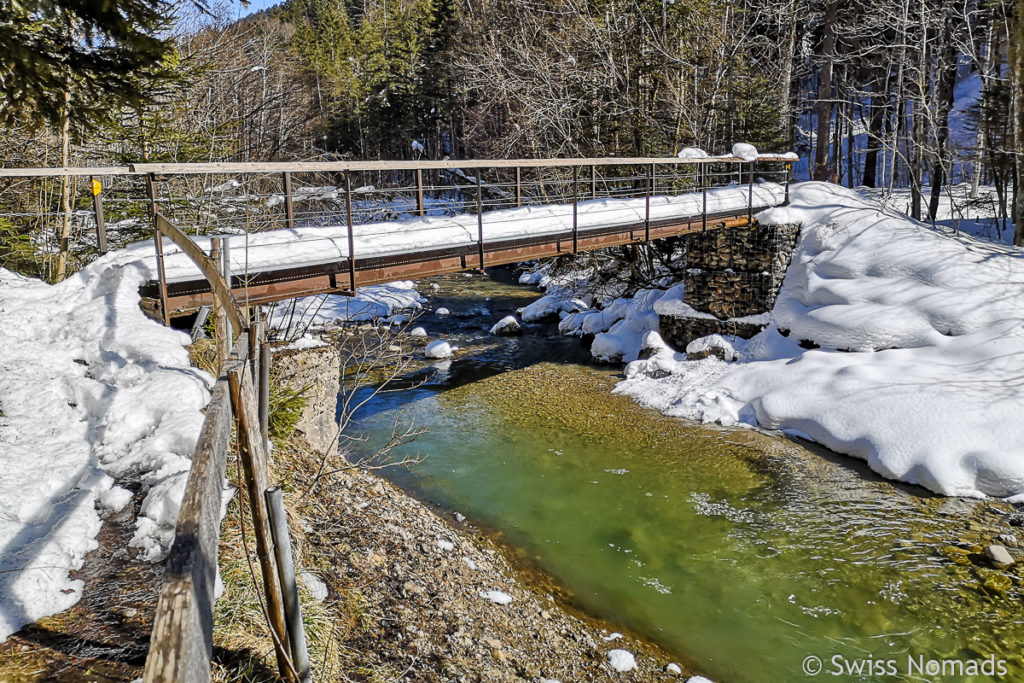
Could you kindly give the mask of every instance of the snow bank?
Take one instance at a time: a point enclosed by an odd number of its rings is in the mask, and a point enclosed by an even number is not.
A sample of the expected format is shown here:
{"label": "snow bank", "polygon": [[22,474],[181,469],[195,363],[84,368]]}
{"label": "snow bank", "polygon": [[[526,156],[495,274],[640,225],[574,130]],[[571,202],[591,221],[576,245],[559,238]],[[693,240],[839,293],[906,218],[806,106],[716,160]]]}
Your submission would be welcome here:
{"label": "snow bank", "polygon": [[71,607],[81,597],[82,581],[69,579],[69,571],[81,567],[85,554],[96,547],[101,511],[122,508],[132,496],[116,482],[140,485],[145,495],[131,546],[139,548],[142,559],[159,561],[169,546],[194,447],[209,397],[210,376],[190,366],[187,351],[188,336],[147,319],[139,308],[138,287],[149,275],[138,265],[116,265],[110,256],[99,261],[55,287],[0,269],[0,441],[3,445],[0,488],[0,641],[27,623]]}
{"label": "snow bank", "polygon": [[[413,281],[399,281],[390,283],[357,288],[355,296],[327,294],[306,297],[275,305],[270,312],[270,326],[279,330],[315,330],[347,322],[358,322],[389,318],[401,310],[420,309],[425,299],[416,291]],[[398,319],[392,318],[391,323]]]}
{"label": "snow bank", "polygon": [[[691,363],[668,357],[632,362],[617,390],[668,414],[729,424],[744,423],[806,436],[834,450],[861,458],[883,476],[921,485],[945,495],[992,496],[1024,500],[1024,423],[1019,419],[1024,396],[1024,252],[933,229],[886,209],[857,193],[827,183],[805,183],[793,187],[790,206],[766,211],[757,217],[764,223],[801,223],[804,227],[767,330],[747,342],[733,341],[740,362],[731,365],[713,357]],[[797,344],[803,339],[823,347],[808,351]]]}

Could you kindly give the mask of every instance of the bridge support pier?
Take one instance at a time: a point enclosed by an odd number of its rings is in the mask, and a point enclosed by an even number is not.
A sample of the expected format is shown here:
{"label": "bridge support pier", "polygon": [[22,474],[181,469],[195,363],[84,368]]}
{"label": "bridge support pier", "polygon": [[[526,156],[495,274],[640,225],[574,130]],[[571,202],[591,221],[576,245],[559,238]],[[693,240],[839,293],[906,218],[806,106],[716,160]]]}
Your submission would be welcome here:
{"label": "bridge support pier", "polygon": [[693,316],[660,315],[659,326],[662,339],[681,351],[695,339],[713,334],[732,335],[750,339],[767,325],[767,316],[761,315],[771,311],[792,257],[800,225],[762,226],[755,222],[752,229],[715,230],[686,236],[686,271],[684,302],[699,313]]}

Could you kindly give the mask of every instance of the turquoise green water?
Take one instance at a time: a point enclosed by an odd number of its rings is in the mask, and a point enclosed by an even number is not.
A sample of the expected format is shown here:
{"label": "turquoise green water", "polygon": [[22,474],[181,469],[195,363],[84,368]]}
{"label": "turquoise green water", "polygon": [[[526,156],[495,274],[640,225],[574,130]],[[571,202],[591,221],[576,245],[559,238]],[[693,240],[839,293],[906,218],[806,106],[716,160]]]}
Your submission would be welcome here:
{"label": "turquoise green water", "polygon": [[[395,470],[387,475],[416,494],[496,530],[569,590],[574,605],[653,639],[719,682],[809,681],[802,668],[807,656],[821,657],[824,680],[1023,680],[1021,655],[1024,638],[1020,582],[1015,575],[988,569],[971,556],[993,534],[1007,505],[941,498],[881,481],[847,459],[813,452],[790,442],[745,431],[718,431],[660,417],[610,393],[611,371],[580,366],[539,363],[467,383],[457,380],[459,362],[424,386],[381,396],[368,406],[359,425],[371,435],[367,449],[390,434],[396,414],[430,429],[405,451],[427,456],[411,473]],[[1006,676],[952,676],[981,666],[989,656],[1005,661]],[[489,351],[465,362],[486,367]],[[859,666],[864,674],[849,674],[847,667]]]}

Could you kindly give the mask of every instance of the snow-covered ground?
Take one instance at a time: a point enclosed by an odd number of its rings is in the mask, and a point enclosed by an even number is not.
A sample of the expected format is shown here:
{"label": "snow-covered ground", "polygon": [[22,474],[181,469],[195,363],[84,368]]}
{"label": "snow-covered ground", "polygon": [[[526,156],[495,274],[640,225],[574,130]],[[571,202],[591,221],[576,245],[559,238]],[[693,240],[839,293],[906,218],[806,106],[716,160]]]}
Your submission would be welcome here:
{"label": "snow-covered ground", "polygon": [[354,296],[327,294],[306,297],[278,303],[270,307],[269,322],[271,327],[279,331],[283,338],[290,339],[311,330],[321,330],[336,324],[375,320],[383,320],[396,315],[400,311],[419,310],[425,300],[417,291],[412,281],[398,281],[389,283],[358,288]]}
{"label": "snow-covered ground", "polygon": [[[766,331],[748,341],[728,339],[739,361],[731,364],[713,357],[695,361],[660,345],[655,333],[646,334],[647,347],[658,350],[651,359],[632,362],[616,390],[666,414],[728,424],[747,424],[807,437],[839,452],[865,459],[874,470],[887,477],[921,485],[945,495],[994,496],[1024,501],[1024,423],[1018,417],[1024,406],[1024,251],[918,223],[853,191],[822,183],[805,183],[793,187],[790,207],[769,209],[758,216],[763,223],[802,223],[801,237]],[[807,350],[799,342],[810,341],[822,348]]]}
{"label": "snow-covered ground", "polygon": [[0,269],[0,513],[0,643],[23,625],[72,606],[81,596],[82,582],[69,579],[69,572],[80,567],[87,552],[95,548],[102,514],[123,509],[133,494],[118,484],[140,486],[145,496],[132,544],[145,560],[159,560],[168,548],[212,380],[206,373],[191,367],[185,347],[190,338],[147,319],[139,308],[138,288],[148,275],[139,265],[116,265],[109,256],[55,287]]}

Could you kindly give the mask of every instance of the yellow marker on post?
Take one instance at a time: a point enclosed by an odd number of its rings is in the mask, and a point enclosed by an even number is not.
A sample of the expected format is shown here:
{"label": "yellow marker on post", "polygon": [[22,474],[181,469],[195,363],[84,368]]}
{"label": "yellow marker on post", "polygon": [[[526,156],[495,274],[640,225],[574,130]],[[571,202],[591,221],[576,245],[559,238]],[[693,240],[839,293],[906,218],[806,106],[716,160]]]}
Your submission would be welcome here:
{"label": "yellow marker on post", "polygon": [[98,196],[102,190],[102,186],[100,181],[96,179],[91,179],[91,188],[93,196]]}

